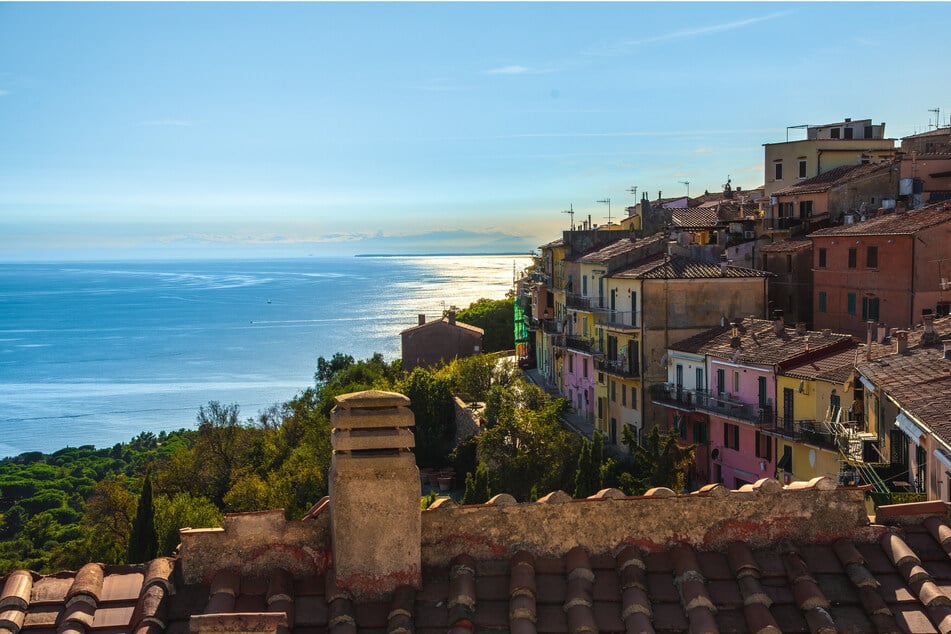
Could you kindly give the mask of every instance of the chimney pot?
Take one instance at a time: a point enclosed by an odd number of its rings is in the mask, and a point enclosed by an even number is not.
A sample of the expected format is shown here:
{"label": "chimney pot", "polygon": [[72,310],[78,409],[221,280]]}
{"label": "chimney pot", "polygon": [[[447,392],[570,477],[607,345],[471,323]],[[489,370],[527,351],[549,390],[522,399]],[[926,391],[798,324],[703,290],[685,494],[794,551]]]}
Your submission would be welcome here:
{"label": "chimney pot", "polygon": [[894,332],[895,338],[895,352],[899,354],[907,353],[908,347],[908,330],[898,330]]}

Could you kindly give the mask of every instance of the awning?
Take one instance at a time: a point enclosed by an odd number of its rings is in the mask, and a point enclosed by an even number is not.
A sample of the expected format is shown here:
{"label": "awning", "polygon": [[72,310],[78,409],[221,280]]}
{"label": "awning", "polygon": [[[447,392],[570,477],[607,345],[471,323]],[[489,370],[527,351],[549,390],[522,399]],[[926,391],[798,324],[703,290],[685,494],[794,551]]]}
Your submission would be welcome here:
{"label": "awning", "polygon": [[860,381],[865,388],[871,392],[875,392],[875,386],[867,379],[863,376],[859,376]]}
{"label": "awning", "polygon": [[909,418],[901,412],[896,416],[895,426],[917,443],[924,432]]}
{"label": "awning", "polygon": [[951,454],[944,450],[940,448],[933,450],[933,454],[937,460],[943,464],[947,469],[951,470]]}

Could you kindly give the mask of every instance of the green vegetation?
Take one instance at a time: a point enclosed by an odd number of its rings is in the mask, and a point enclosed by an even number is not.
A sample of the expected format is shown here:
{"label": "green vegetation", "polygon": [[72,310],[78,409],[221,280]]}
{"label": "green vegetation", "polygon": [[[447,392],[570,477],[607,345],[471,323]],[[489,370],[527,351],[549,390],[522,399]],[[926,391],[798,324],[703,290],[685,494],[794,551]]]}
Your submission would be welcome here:
{"label": "green vegetation", "polygon": [[[131,441],[102,450],[89,446],[63,449],[50,455],[33,452],[0,461],[0,575],[22,567],[41,572],[77,568],[91,560],[106,563],[137,562],[172,553],[178,543],[178,527],[218,527],[224,513],[283,507],[288,518],[300,518],[327,493],[327,474],[331,459],[330,410],[337,395],[371,388],[407,394],[416,419],[416,460],[422,468],[452,465],[465,482],[464,503],[482,503],[501,491],[527,502],[558,488],[582,497],[612,485],[634,495],[654,486],[683,487],[685,469],[692,459],[692,448],[680,448],[675,439],[649,435],[643,448],[626,436],[630,451],[623,459],[606,458],[600,435],[592,443],[565,430],[561,421],[566,404],[525,380],[514,364],[486,355],[465,358],[434,370],[417,369],[406,375],[397,361],[386,363],[379,353],[361,362],[341,353],[318,359],[314,386],[252,418],[242,419],[237,405],[226,405],[213,401],[198,410],[195,429],[155,435],[145,431]],[[454,396],[485,402],[479,434],[455,447]],[[421,498],[423,508],[437,498]]]}
{"label": "green vegetation", "polygon": [[501,300],[494,300],[483,298],[474,302],[467,308],[457,312],[457,320],[484,329],[482,350],[487,353],[514,349],[514,296]]}

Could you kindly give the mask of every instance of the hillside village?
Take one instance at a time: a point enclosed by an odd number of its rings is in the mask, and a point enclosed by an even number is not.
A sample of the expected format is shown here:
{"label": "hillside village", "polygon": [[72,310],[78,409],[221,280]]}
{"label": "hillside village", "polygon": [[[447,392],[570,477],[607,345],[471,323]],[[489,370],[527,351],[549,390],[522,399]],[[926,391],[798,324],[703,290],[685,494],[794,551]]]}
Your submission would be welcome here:
{"label": "hillside village", "polygon": [[764,144],[764,185],[754,190],[734,189],[728,179],[722,190],[693,197],[642,197],[624,218],[597,226],[589,216],[540,249],[535,265],[518,284],[527,332],[517,342],[524,364],[534,366],[540,383],[569,400],[577,416],[618,446],[625,426],[639,438],[656,426],[698,447],[688,486],[692,490],[714,482],[736,489],[768,476],[786,483],[825,476],[843,484],[869,484],[877,500],[908,499],[951,500],[951,212],[951,128],[939,128],[896,141],[885,137],[885,124],[849,119],[807,128],[806,139]]}

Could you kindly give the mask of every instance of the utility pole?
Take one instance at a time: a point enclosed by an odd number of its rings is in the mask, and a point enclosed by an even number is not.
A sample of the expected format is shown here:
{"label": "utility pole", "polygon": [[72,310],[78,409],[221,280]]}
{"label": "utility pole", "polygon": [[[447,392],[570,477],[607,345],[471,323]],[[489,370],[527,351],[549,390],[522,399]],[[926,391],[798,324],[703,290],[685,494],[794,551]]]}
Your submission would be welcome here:
{"label": "utility pole", "polygon": [[611,201],[610,197],[605,199],[596,201],[596,202],[601,203],[606,203],[608,206],[608,214],[607,219],[608,223],[612,223],[611,208]]}
{"label": "utility pole", "polygon": [[567,214],[570,216],[571,225],[571,231],[575,231],[575,227],[573,217],[574,217],[573,204],[571,204],[569,210],[562,211],[562,213]]}

